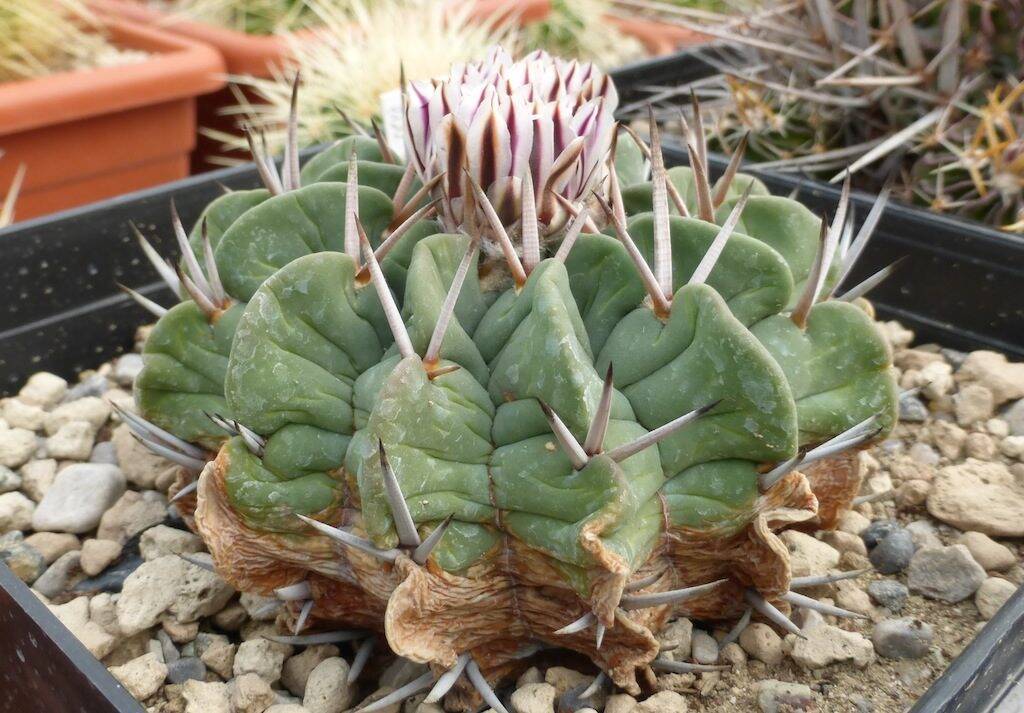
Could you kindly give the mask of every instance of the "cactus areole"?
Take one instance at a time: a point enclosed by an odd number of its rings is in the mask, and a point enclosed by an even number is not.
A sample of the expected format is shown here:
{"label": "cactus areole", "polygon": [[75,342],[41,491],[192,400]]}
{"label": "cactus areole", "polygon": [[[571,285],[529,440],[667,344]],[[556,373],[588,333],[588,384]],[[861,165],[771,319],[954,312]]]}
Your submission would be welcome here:
{"label": "cactus areole", "polygon": [[361,669],[374,644],[432,668],[400,695],[428,690],[453,710],[484,702],[503,711],[491,687],[515,675],[539,649],[561,647],[584,653],[621,688],[637,694],[658,669],[692,670],[696,665],[660,659],[657,632],[675,615],[730,621],[755,617],[790,631],[789,606],[824,606],[790,591],[837,575],[791,580],[788,552],[775,533],[786,527],[830,527],[859,490],[856,450],[894,427],[897,399],[889,351],[861,295],[885,274],[844,292],[838,290],[877,221],[880,204],[854,237],[845,196],[831,224],[733,169],[709,184],[703,141],[693,139],[690,166],[665,169],[656,125],[649,145],[615,126],[616,89],[596,68],[535,53],[518,62],[499,51],[480,64],[454,68],[448,79],[405,87],[407,166],[374,128],[328,147],[300,169],[293,141],[280,168],[252,146],[266,189],[228,193],[211,203],[190,236],[174,219],[184,253],[179,272],[157,259],[158,268],[184,300],[167,311],[138,295],[160,318],[147,343],[135,394],[140,415],[123,414],[145,443],[181,465],[176,502],[208,544],[217,571],[239,589],[281,599],[279,621],[295,629],[291,642],[361,640],[355,662]]}

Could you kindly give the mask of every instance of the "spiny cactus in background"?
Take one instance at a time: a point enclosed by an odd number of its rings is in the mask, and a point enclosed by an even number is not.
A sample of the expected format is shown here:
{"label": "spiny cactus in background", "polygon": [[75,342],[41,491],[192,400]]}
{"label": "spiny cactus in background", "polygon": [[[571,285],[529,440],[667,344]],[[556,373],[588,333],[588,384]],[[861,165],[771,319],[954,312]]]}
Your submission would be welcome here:
{"label": "spiny cactus in background", "polygon": [[[282,149],[286,141],[284,127],[289,116],[292,78],[298,72],[303,78],[303,91],[299,101],[298,143],[303,146],[331,141],[354,133],[353,121],[364,126],[381,116],[381,94],[397,89],[403,67],[409,79],[428,79],[445,75],[452,64],[474,60],[484,55],[492,45],[517,45],[516,29],[511,22],[472,22],[469,2],[460,7],[433,0],[354,0],[341,4],[326,0],[305,0],[317,18],[316,27],[288,41],[292,61],[269,78],[233,77],[233,81],[256,96],[253,102],[246,101],[231,110],[250,125],[266,133],[272,149]],[[231,148],[240,148],[237,137],[209,132]]]}
{"label": "spiny cactus in background", "polygon": [[[616,67],[631,61],[637,61],[645,55],[644,47],[640,41],[624,33],[612,23],[608,22],[607,15],[614,7],[614,0],[551,0],[549,13],[546,17],[526,24],[522,30],[524,46],[533,49],[542,49],[551,53],[597,63],[604,67]],[[513,2],[508,5],[513,11],[517,4]]]}
{"label": "spiny cactus in background", "polygon": [[996,86],[969,112],[955,112],[944,131],[947,140],[929,145],[926,151],[915,157],[907,170],[908,180],[915,188],[917,198],[935,210],[955,213],[978,219],[1007,231],[1024,233],[1024,105],[1024,81],[1010,80]]}
{"label": "spiny cactus in background", "polygon": [[[1019,68],[1024,55],[1024,7],[1019,1],[959,0],[854,0],[850,2],[803,0],[755,12],[742,19],[725,15],[697,22],[659,6],[663,19],[700,30],[728,44],[700,55],[723,74],[692,84],[709,112],[707,127],[715,148],[730,153],[749,132],[748,153],[760,168],[808,173],[838,183],[848,167],[857,187],[877,191],[895,173],[894,194],[903,200],[926,204],[931,209],[963,215],[1006,230],[1024,231],[1024,163],[1019,159],[1021,120]],[[627,6],[641,8],[643,0],[619,0]],[[670,101],[675,91],[661,94]]]}
{"label": "spiny cactus in background", "polygon": [[[151,3],[178,16],[221,26],[250,34],[267,35],[299,29],[314,23],[316,16],[306,0],[150,0]],[[344,0],[332,0],[335,5],[342,7],[347,4]]]}
{"label": "spiny cactus in background", "polygon": [[76,0],[37,0],[33,2],[22,0],[0,0],[0,82],[16,81],[92,65],[97,57],[113,49],[103,36],[95,18],[82,1]]}
{"label": "spiny cactus in background", "polygon": [[498,51],[485,62],[456,68],[446,81],[409,85],[405,100],[409,164],[402,166],[384,140],[350,136],[300,166],[295,141],[290,142],[281,169],[257,154],[266,189],[225,194],[208,207],[190,237],[175,220],[184,255],[180,279],[156,256],[156,265],[186,300],[163,313],[146,346],[135,395],[141,416],[123,414],[144,443],[182,465],[175,499],[205,539],[219,573],[241,590],[277,596],[290,643],[357,641],[352,677],[359,675],[375,645],[431,666],[430,672],[363,709],[371,712],[422,690],[452,709],[504,708],[491,687],[525,668],[529,656],[545,647],[568,647],[589,656],[615,684],[636,694],[655,670],[698,671],[709,667],[661,658],[656,633],[675,614],[745,622],[753,615],[799,635],[786,613],[792,605],[855,617],[793,591],[838,578],[831,574],[791,580],[788,551],[774,533],[785,526],[831,526],[860,487],[854,451],[893,428],[897,399],[888,348],[860,297],[878,277],[836,296],[881,212],[880,200],[854,239],[846,192],[831,225],[734,168],[711,186],[703,141],[694,142],[690,167],[665,168],[655,125],[650,145],[617,136],[611,117],[618,99],[610,81],[593,67],[536,54],[516,63]]}

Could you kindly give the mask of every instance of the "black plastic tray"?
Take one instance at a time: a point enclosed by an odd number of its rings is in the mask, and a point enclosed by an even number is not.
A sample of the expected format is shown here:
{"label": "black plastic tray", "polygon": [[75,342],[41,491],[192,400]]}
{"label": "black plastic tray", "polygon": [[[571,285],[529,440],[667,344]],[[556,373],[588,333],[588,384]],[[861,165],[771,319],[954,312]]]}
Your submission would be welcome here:
{"label": "black plastic tray", "polygon": [[[15,392],[30,374],[46,369],[73,379],[79,371],[96,366],[131,347],[136,327],[152,319],[117,290],[118,281],[169,302],[169,297],[132,239],[128,221],[135,221],[161,253],[175,254],[168,209],[172,197],[187,225],[226,187],[253,188],[259,183],[254,170],[248,166],[214,172],[9,227],[0,232],[0,394]],[[900,319],[921,338],[962,349],[991,348],[1024,360],[1024,240],[968,222],[936,216],[912,207],[890,205],[852,280],[856,280],[905,255],[910,258],[900,272],[871,295],[881,315]],[[990,712],[1022,676],[1024,639],[1024,596],[1019,591],[920,701],[914,713]],[[51,680],[59,690],[96,691],[82,694],[90,712],[139,711],[134,702],[117,699],[108,674],[81,649],[64,659],[10,661],[18,648],[7,644],[21,631],[48,631],[56,649],[71,651],[78,642],[59,637],[57,620],[4,572],[0,564],[0,666],[13,666],[34,683],[19,684],[24,692]],[[708,74],[708,66],[685,54],[626,67],[614,73],[624,103],[642,97],[646,86],[691,81]],[[832,212],[839,195],[836,188],[788,176],[759,174],[773,192],[786,193],[799,186],[802,200],[818,212]],[[856,214],[866,215],[871,198],[855,194]],[[668,146],[667,159],[675,163],[686,161],[683,152]],[[1,710],[64,710],[21,705]],[[722,171],[724,159],[713,157],[713,169]],[[49,667],[79,669],[57,675]]]}
{"label": "black plastic tray", "polygon": [[0,564],[0,711],[10,713],[142,713],[143,709],[106,669],[5,565]]}
{"label": "black plastic tray", "polygon": [[191,225],[209,202],[222,193],[222,186],[253,189],[259,182],[253,168],[239,167],[210,173],[17,224],[0,231],[0,394],[15,392],[30,374],[44,369],[71,378],[83,369],[94,368],[132,345],[135,328],[153,319],[118,289],[117,283],[125,284],[169,306],[172,299],[141,252],[129,226],[133,221],[163,255],[177,254],[168,211],[173,198],[185,225]]}
{"label": "black plastic tray", "polygon": [[952,663],[942,675],[916,703],[909,713],[1018,713],[1024,710],[1024,588],[1020,588]]}

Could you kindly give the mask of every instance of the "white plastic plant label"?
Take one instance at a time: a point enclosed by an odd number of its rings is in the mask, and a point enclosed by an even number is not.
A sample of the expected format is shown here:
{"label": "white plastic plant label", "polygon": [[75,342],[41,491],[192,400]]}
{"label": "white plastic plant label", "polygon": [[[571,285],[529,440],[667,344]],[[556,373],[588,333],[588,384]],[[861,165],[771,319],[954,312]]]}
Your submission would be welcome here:
{"label": "white plastic plant label", "polygon": [[382,129],[386,141],[397,158],[404,160],[406,151],[405,143],[401,91],[397,89],[380,94],[380,105],[382,121]]}

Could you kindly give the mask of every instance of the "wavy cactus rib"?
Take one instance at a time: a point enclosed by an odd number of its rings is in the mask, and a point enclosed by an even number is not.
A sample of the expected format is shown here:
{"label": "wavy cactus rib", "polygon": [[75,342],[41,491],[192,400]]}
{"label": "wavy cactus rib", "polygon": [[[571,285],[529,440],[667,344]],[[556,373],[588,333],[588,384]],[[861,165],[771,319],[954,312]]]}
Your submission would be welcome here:
{"label": "wavy cactus rib", "polygon": [[[659,145],[624,139],[613,148],[614,87],[593,68],[533,54],[518,64],[499,52],[482,64],[457,68],[444,83],[411,86],[406,99],[413,169],[384,159],[391,153],[369,137],[349,137],[312,158],[286,190],[228,193],[209,206],[193,233],[182,273],[192,284],[223,285],[224,297],[214,311],[201,309],[202,293],[166,312],[151,335],[136,393],[141,413],[161,430],[138,426],[146,443],[167,450],[158,433],[173,434],[181,462],[195,470],[197,444],[210,460],[178,505],[193,516],[221,574],[243,590],[277,595],[296,630],[341,625],[347,641],[378,631],[396,653],[435,667],[416,687],[459,708],[495,699],[489,684],[514,674],[538,646],[565,646],[587,654],[621,687],[637,692],[645,670],[659,667],[656,633],[674,612],[721,620],[756,615],[785,628],[789,605],[817,607],[815,600],[791,594],[788,556],[774,532],[813,519],[826,526],[856,495],[860,478],[845,453],[892,429],[896,400],[889,351],[863,307],[830,298],[846,265],[843,217],[828,226],[793,200],[771,196],[757,180],[736,172],[716,187],[706,183],[702,147],[691,150],[694,168],[663,169]],[[585,227],[604,214],[605,233]],[[707,212],[717,200],[713,222],[691,217]],[[644,156],[650,156],[655,176],[648,183]]]}

